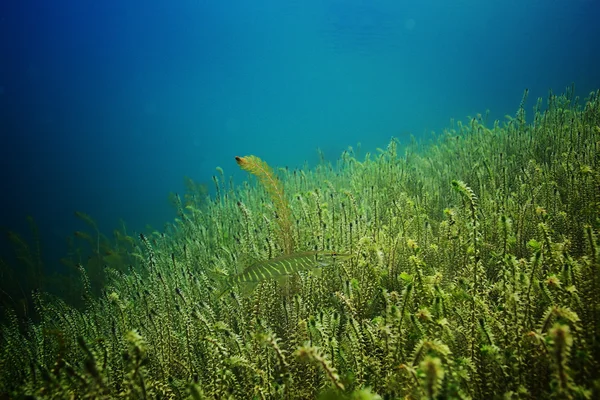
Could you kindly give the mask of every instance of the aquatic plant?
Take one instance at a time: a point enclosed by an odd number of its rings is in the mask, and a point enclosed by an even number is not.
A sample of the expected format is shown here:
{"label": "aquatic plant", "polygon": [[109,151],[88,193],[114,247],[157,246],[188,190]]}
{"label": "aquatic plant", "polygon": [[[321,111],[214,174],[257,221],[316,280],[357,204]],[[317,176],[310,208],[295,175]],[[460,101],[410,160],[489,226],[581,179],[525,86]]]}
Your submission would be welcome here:
{"label": "aquatic plant", "polygon": [[[184,204],[174,195],[177,217],[164,231],[141,234],[127,254],[128,270],[106,263],[106,283],[98,297],[92,292],[86,266],[79,264],[84,307],[76,308],[47,293],[34,291],[33,300],[39,321],[19,325],[16,313],[8,308],[0,337],[0,392],[6,396],[46,398],[280,398],[284,399],[505,398],[599,398],[600,388],[600,92],[593,92],[582,106],[572,91],[537,102],[529,124],[525,114],[525,96],[515,116],[488,126],[486,116],[478,115],[465,123],[456,122],[431,144],[410,143],[402,148],[395,138],[386,148],[360,158],[349,148],[334,165],[323,163],[312,169],[274,171],[258,158],[242,157],[241,167],[257,176],[259,184],[227,185],[221,171],[215,181],[219,195],[213,199],[187,196]],[[335,251],[352,255],[311,274],[312,265],[299,254],[331,254]],[[251,270],[258,276],[256,286],[248,292],[233,282],[246,282]],[[278,281],[283,260],[294,264],[287,282]],[[246,276],[237,266],[250,265]],[[255,263],[243,261],[251,255]]]}
{"label": "aquatic plant", "polygon": [[271,197],[277,213],[277,222],[280,228],[280,235],[283,249],[286,254],[291,254],[294,249],[294,243],[292,233],[292,224],[288,202],[281,183],[269,166],[259,158],[255,156],[238,157],[234,157],[238,165],[243,169],[249,172],[257,177],[267,192]]}

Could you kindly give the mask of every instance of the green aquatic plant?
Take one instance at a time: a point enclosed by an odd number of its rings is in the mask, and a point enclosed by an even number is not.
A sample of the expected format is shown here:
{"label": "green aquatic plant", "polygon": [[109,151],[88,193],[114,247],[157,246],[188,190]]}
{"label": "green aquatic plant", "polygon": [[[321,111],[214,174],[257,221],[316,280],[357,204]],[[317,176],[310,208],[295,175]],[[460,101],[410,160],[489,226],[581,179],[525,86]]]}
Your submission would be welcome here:
{"label": "green aquatic plant", "polygon": [[281,183],[267,163],[254,155],[243,157],[236,157],[235,159],[240,168],[256,176],[267,192],[271,197],[277,213],[277,222],[280,228],[281,240],[281,244],[285,254],[291,254],[294,250],[294,243],[292,233],[292,225],[290,209]]}
{"label": "green aquatic plant", "polygon": [[[11,398],[94,398],[291,399],[428,398],[435,399],[540,398],[591,399],[600,397],[600,157],[600,92],[593,92],[583,105],[569,88],[566,94],[535,103],[532,115],[525,116],[526,93],[515,118],[491,122],[483,114],[455,123],[429,143],[391,141],[386,148],[359,156],[358,148],[349,148],[332,164],[323,160],[314,168],[272,170],[256,157],[240,157],[241,166],[259,179],[234,186],[219,169],[214,181],[219,194],[208,199],[199,188],[191,186],[192,194],[171,197],[178,216],[160,232],[149,230],[135,239],[121,229],[112,242],[101,236],[99,253],[95,230],[83,242],[87,248],[68,257],[81,282],[81,304],[78,308],[41,290],[31,293],[37,319],[20,322],[14,309],[7,306],[0,334],[0,395]],[[100,288],[92,275],[101,259],[105,282]],[[31,246],[23,261],[36,262]],[[244,291],[245,282],[256,284],[252,291]],[[246,271],[236,267],[251,258]],[[79,255],[90,254],[96,265]],[[307,273],[322,264],[319,273]]]}

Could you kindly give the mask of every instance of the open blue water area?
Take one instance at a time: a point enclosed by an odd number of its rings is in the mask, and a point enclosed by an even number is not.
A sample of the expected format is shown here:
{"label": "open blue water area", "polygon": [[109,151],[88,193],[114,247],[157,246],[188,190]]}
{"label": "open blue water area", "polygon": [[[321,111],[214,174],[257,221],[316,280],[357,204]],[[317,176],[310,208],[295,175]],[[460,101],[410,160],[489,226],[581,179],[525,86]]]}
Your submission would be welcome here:
{"label": "open blue water area", "polygon": [[[248,176],[236,166],[233,156],[255,154],[274,167],[298,167],[319,162],[318,147],[329,160],[335,160],[345,148],[359,144],[364,152],[386,146],[392,136],[408,143],[410,137],[427,138],[448,126],[451,118],[462,119],[489,110],[493,120],[516,112],[524,90],[529,89],[528,109],[551,89],[558,94],[572,84],[580,97],[600,87],[600,2],[593,0],[235,0],[224,1],[188,0],[169,1],[7,0],[0,2],[0,229],[14,231],[31,240],[26,216],[31,215],[39,227],[46,269],[57,268],[66,250],[65,238],[75,231],[89,229],[73,212],[89,213],[108,236],[124,220],[130,233],[147,231],[147,224],[159,230],[176,215],[167,198],[170,192],[184,193],[184,176],[211,187],[216,166],[240,181]],[[10,261],[13,245],[2,239],[2,259]]]}

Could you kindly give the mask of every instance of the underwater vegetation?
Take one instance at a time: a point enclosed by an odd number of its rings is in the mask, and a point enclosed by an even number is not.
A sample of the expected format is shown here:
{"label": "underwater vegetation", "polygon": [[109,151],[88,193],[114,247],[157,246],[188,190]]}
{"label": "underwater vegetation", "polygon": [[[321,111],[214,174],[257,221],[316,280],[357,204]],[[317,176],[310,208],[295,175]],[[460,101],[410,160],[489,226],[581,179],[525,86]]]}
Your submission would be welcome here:
{"label": "underwater vegetation", "polygon": [[[537,102],[529,119],[524,108],[527,92],[515,116],[489,123],[485,114],[454,124],[430,143],[401,145],[395,139],[376,154],[359,155],[351,148],[334,164],[323,163],[310,170],[272,169],[257,156],[236,157],[238,165],[254,177],[238,187],[227,181],[221,168],[214,178],[216,197],[187,196],[184,203],[174,196],[178,217],[163,230],[139,235],[114,267],[105,256],[103,287],[93,294],[87,269],[80,263],[83,307],[76,307],[41,290],[32,294],[37,319],[24,322],[8,307],[0,335],[0,398],[187,399],[493,399],[599,399],[600,395],[600,91],[592,93],[583,104],[569,92]],[[103,245],[97,234],[89,240],[92,249]]]}

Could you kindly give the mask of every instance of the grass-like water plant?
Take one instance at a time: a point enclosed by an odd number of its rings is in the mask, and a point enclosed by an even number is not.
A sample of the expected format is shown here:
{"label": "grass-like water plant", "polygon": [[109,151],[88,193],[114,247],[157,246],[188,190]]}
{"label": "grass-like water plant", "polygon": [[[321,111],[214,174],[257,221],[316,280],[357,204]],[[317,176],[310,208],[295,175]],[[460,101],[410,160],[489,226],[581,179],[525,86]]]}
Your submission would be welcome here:
{"label": "grass-like water plant", "polygon": [[[386,148],[358,159],[351,148],[333,164],[324,162],[310,170],[273,169],[256,157],[237,157],[238,164],[259,179],[239,186],[226,185],[222,170],[215,180],[217,198],[188,195],[184,203],[173,197],[179,216],[162,232],[149,232],[134,240],[124,234],[115,238],[127,251],[114,258],[102,258],[106,265],[100,289],[90,279],[86,262],[77,265],[81,277],[83,306],[75,307],[48,293],[33,291],[36,318],[24,321],[9,306],[0,332],[0,398],[261,399],[375,399],[418,398],[441,399],[540,398],[585,399],[600,398],[600,92],[593,92],[583,104],[569,92],[538,101],[530,118],[526,118],[523,100],[515,117],[488,126],[481,115],[453,125],[431,143],[402,145],[394,138]],[[310,256],[344,254],[315,273]],[[89,246],[95,254],[110,244],[95,231]],[[230,284],[253,280],[259,283],[250,290]],[[19,246],[23,259],[32,262],[26,246]],[[292,274],[280,281],[281,267]]]}

